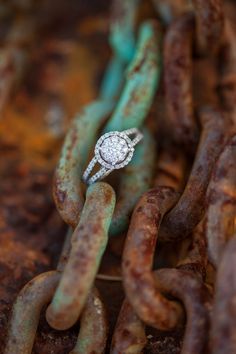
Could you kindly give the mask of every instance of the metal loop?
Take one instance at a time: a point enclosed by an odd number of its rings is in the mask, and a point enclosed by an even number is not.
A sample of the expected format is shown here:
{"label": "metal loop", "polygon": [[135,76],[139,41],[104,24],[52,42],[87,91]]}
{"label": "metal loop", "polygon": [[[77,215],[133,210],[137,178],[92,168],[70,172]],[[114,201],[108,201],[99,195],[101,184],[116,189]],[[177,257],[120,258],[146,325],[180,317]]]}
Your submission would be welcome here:
{"label": "metal loop", "polygon": [[75,324],[79,317],[95,279],[102,256],[107,244],[108,238],[108,231],[115,204],[115,194],[112,188],[106,183],[99,182],[89,187],[87,191],[85,203],[78,226],[74,230],[71,240],[71,250],[62,276],[51,303],[47,310],[46,314],[47,320],[53,328],[62,330],[69,328]]}
{"label": "metal loop", "polygon": [[182,239],[190,234],[203,217],[206,205],[205,202],[207,189],[213,168],[225,142],[225,138],[228,132],[228,125],[225,117],[219,112],[210,108],[205,108],[200,111],[200,116],[202,128],[201,136],[193,165],[186,185],[184,191],[175,207],[165,216],[160,232],[160,239],[164,241],[174,241]]}
{"label": "metal loop", "polygon": [[171,187],[160,187],[144,194],[138,203],[133,213],[125,245],[123,256],[122,267],[124,279],[124,284],[126,295],[137,315],[146,323],[154,327],[165,330],[169,330],[175,327],[181,320],[181,311],[178,305],[165,299],[161,294],[156,284],[152,271],[153,261],[157,237],[158,229],[164,214],[175,204],[178,198],[178,194]]}
{"label": "metal loop", "polygon": [[[56,271],[51,271],[40,275],[31,280],[20,292],[14,305],[8,333],[7,343],[4,354],[11,354],[16,353],[27,354],[31,354],[39,321],[40,314],[43,306],[50,301],[60,278],[60,273]],[[96,289],[94,289],[87,299],[80,321],[80,330],[76,346],[69,354],[80,354],[91,353],[92,350],[96,350],[96,352],[102,354],[106,345],[107,335],[107,327],[106,316],[103,304]]]}
{"label": "metal loop", "polygon": [[236,153],[236,136],[228,141],[221,154],[214,169],[208,189],[207,196],[208,205],[206,215],[206,234],[208,246],[208,253],[209,259],[216,268],[218,267],[221,255],[228,240],[233,237],[235,224],[234,218],[236,214],[236,173],[235,169]]}

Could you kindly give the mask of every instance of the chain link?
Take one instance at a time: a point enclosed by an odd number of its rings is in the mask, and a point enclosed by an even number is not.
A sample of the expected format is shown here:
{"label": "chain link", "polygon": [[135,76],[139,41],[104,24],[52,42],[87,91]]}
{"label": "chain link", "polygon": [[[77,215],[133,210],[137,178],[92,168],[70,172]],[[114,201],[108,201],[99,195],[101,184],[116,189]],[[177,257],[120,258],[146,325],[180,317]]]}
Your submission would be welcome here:
{"label": "chain link", "polygon": [[[10,322],[5,354],[31,354],[41,311],[50,303],[46,311],[46,318],[50,326],[57,330],[69,329],[80,320],[80,328],[77,343],[71,354],[103,353],[107,345],[108,332],[105,305],[94,284],[110,236],[117,236],[127,233],[122,258],[122,278],[125,296],[113,334],[110,354],[140,354],[149,346],[145,330],[148,325],[160,331],[171,331],[184,330],[182,354],[201,354],[208,347],[212,354],[233,353],[236,349],[231,332],[235,326],[235,320],[229,311],[229,306],[235,298],[233,272],[236,250],[234,237],[235,231],[236,199],[235,146],[235,35],[228,20],[224,18],[222,1],[218,0],[194,0],[187,6],[184,1],[152,1],[160,20],[148,19],[140,22],[139,10],[142,5],[138,0],[115,1],[112,10],[110,32],[110,44],[113,52],[102,82],[98,99],[84,107],[75,117],[66,135],[55,174],[53,189],[55,203],[60,216],[69,228],[57,269],[37,276],[22,289],[15,302]],[[123,130],[134,127],[140,128],[144,135],[143,143],[138,145],[131,163],[115,179],[90,185],[86,191],[81,177],[100,131]],[[213,56],[221,59],[220,64],[217,106],[201,104],[195,105],[194,81],[193,72],[196,58],[204,57],[208,59]],[[156,100],[157,90],[163,94],[165,108],[164,129],[158,132]],[[216,299],[212,300],[213,287],[209,279],[209,267],[216,268]],[[228,340],[227,350],[224,346],[225,332]],[[172,253],[166,261],[166,251]],[[158,261],[165,266],[155,267]],[[212,303],[214,315],[210,319]],[[163,83],[160,77],[163,70]]]}

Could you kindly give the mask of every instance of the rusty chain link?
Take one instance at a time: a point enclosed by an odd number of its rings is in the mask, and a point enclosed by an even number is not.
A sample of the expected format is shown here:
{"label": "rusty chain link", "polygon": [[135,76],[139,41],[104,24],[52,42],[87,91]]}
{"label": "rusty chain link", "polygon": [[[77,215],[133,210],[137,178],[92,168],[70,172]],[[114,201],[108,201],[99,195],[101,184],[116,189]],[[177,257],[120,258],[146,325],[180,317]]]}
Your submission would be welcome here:
{"label": "rusty chain link", "polygon": [[[113,0],[110,31],[111,59],[103,78],[98,99],[85,106],[76,114],[66,135],[54,177],[53,192],[55,204],[61,217],[69,227],[57,269],[39,275],[26,284],[19,294],[14,304],[9,325],[5,354],[28,354],[32,352],[41,312],[45,311],[48,324],[56,330],[66,330],[80,322],[77,342],[71,354],[93,354],[97,353],[126,354],[152,353],[148,333],[150,327],[155,331],[182,334],[181,354],[226,353],[233,354],[236,350],[235,339],[235,299],[236,285],[234,271],[236,248],[235,240],[236,200],[236,120],[235,116],[236,92],[236,35],[229,20],[225,18],[222,0],[193,0],[190,4],[183,1],[153,1],[151,16],[143,19],[141,13],[142,2],[135,0]],[[81,178],[95,143],[101,131],[122,130],[134,127],[140,128],[144,135],[143,142],[138,146],[132,161],[125,169],[105,182],[98,182],[86,188]],[[113,333],[109,333],[105,302],[94,283],[110,239],[119,239],[120,235],[126,235],[124,247],[121,252],[121,278],[124,289],[124,299]],[[196,60],[211,60],[213,56],[218,62],[218,81],[214,93],[217,97],[217,105],[196,102],[194,71]],[[164,115],[157,124],[161,108],[154,105],[159,91],[163,95]],[[1,97],[0,110],[5,101]],[[160,135],[159,124],[164,127]]]}

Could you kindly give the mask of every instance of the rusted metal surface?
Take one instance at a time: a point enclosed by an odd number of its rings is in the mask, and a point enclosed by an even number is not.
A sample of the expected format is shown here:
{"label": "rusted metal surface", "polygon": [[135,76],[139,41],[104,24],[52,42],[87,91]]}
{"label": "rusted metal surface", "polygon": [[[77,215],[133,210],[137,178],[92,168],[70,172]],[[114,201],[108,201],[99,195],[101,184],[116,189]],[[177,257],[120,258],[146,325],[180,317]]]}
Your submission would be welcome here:
{"label": "rusted metal surface", "polygon": [[106,347],[108,330],[107,325],[107,316],[105,308],[99,293],[95,287],[88,296],[82,314],[80,321],[80,330],[78,338],[76,345],[70,353],[71,354],[80,354],[89,353],[100,354],[104,353]]}
{"label": "rusted metal surface", "polygon": [[235,234],[234,238],[230,240],[225,247],[219,267],[216,282],[216,290],[213,308],[212,320],[211,339],[211,353],[222,354],[226,352],[229,353],[234,353],[236,349],[235,338],[235,301],[234,303],[235,295],[235,271],[234,273],[236,257],[236,245]]}
{"label": "rusted metal surface", "polygon": [[196,143],[198,135],[196,118],[194,114],[192,91],[192,52],[194,29],[194,17],[191,13],[180,17],[170,25],[167,31],[164,42],[164,77],[166,97],[165,95],[168,118],[170,122],[170,126],[174,126],[172,133],[176,141],[187,144],[192,143],[190,144]]}
{"label": "rusted metal surface", "polygon": [[[55,271],[51,271],[38,276],[28,283],[22,290],[18,296],[14,306],[10,322],[9,333],[4,354],[10,354],[14,353],[31,354],[39,321],[40,313],[44,305],[48,303],[51,299],[58,283],[60,278],[60,273]],[[89,295],[81,317],[79,334],[77,342],[74,348],[70,353],[79,354],[92,352],[97,353],[103,353],[106,344],[107,336],[107,330],[106,315],[104,307],[97,290],[95,288]]]}
{"label": "rusted metal surface", "polygon": [[187,321],[181,354],[186,354],[190,353],[197,354],[203,353],[207,343],[207,333],[209,326],[209,318],[208,309],[210,305],[210,297],[204,283],[187,271],[174,269],[163,269],[156,272],[156,277],[159,288],[165,293],[169,294],[180,300],[184,305],[187,317]]}
{"label": "rusted metal surface", "polygon": [[205,209],[206,197],[206,193],[212,171],[215,163],[220,153],[225,141],[225,129],[227,132],[227,122],[224,118],[221,113],[210,108],[204,108],[200,113],[202,132],[194,162],[188,179],[184,191],[175,207],[166,215],[161,228],[160,236],[163,240],[168,241],[180,239],[188,235],[200,221],[203,216]]}
{"label": "rusted metal surface", "polygon": [[[55,174],[54,187],[54,198],[59,212],[65,222],[74,228],[77,226],[82,208],[84,203],[84,198],[81,177],[86,164],[89,153],[88,147],[94,145],[96,138],[96,134],[99,128],[99,127],[111,112],[114,105],[113,102],[107,102],[102,100],[93,103],[86,107],[76,118],[73,122],[72,126],[67,135],[64,144],[60,160]],[[92,116],[94,120],[90,120]]]}
{"label": "rusted metal surface", "polygon": [[179,196],[169,187],[160,187],[147,193],[142,196],[133,213],[127,237],[122,264],[126,296],[140,318],[146,323],[155,327],[166,330],[174,328],[180,320],[180,310],[178,305],[166,299],[161,295],[154,278],[152,271],[154,252],[157,239],[158,229],[164,214],[173,206]]}
{"label": "rusted metal surface", "polygon": [[186,171],[186,160],[183,154],[177,146],[169,146],[164,146],[161,150],[158,155],[158,161],[157,170],[155,174],[155,178],[153,184],[155,187],[160,186],[168,186],[173,188],[177,191],[181,192],[184,186],[184,182]]}
{"label": "rusted metal surface", "polygon": [[14,306],[10,324],[8,340],[6,346],[5,353],[7,354],[20,352],[18,353],[26,354],[31,353],[39,320],[40,313],[43,307],[51,298],[54,292],[59,279],[59,273],[53,271],[51,272],[43,273],[28,283],[21,291]]}
{"label": "rusted metal surface", "polygon": [[224,27],[223,0],[192,0],[195,9],[196,17],[197,42],[197,46],[200,53],[211,53],[215,50],[219,48],[223,35]]}
{"label": "rusted metal surface", "polygon": [[108,240],[108,232],[115,203],[115,195],[113,189],[107,184],[101,182],[89,187],[87,191],[85,203],[79,224],[74,231],[71,240],[72,245],[70,254],[60,281],[54,296],[52,302],[47,310],[47,320],[52,327],[58,329],[66,329],[71,327],[78,319],[84,305],[89,292],[91,289],[103,254]]}
{"label": "rusted metal surface", "polygon": [[134,57],[129,66],[126,75],[126,83],[119,101],[113,114],[109,121],[105,127],[105,131],[119,130],[128,129],[134,127],[141,127],[150,109],[158,84],[160,79],[161,61],[160,51],[161,35],[161,29],[160,24],[155,20],[143,22],[140,28],[136,51]]}
{"label": "rusted metal surface", "polygon": [[150,131],[146,129],[143,131],[144,135],[144,142],[137,147],[134,156],[130,164],[126,168],[124,172],[122,173],[118,193],[118,198],[109,231],[111,235],[118,235],[127,230],[129,223],[130,216],[135,205],[142,194],[150,188],[152,180],[155,160],[156,156],[156,146]]}
{"label": "rusted metal surface", "polygon": [[135,354],[141,353],[147,341],[145,333],[145,326],[134,312],[132,307],[127,300],[124,300],[117,321],[112,340],[111,350],[111,354],[117,354],[124,353],[122,354],[137,353]]}
{"label": "rusted metal surface", "polygon": [[170,25],[176,18],[180,17],[183,13],[187,11],[189,7],[189,4],[184,0],[153,0],[154,5],[156,8],[161,18],[164,23]]}
{"label": "rusted metal surface", "polygon": [[187,247],[187,256],[183,259],[182,259],[176,264],[179,269],[187,270],[195,273],[200,279],[204,281],[206,276],[206,271],[208,262],[207,251],[207,243],[204,224],[204,218],[197,226],[192,233],[190,240],[190,242],[183,243],[183,247]]}
{"label": "rusted metal surface", "polygon": [[[206,1],[115,1],[112,14],[108,16],[108,2],[94,0],[88,2],[58,0],[56,7],[46,0],[38,2],[15,0],[0,6],[1,69],[2,73],[0,99],[0,147],[3,157],[0,162],[1,185],[0,230],[0,353],[63,354],[67,353],[172,354],[234,353],[234,290],[233,269],[235,242],[235,106],[235,6],[234,2]],[[106,183],[98,183],[88,189],[81,183],[81,174],[89,158],[96,139],[104,129],[120,130],[138,125],[145,132],[145,141],[128,167],[108,179]],[[54,196],[59,212],[58,216],[51,195],[52,176],[57,163]],[[161,76],[161,59],[164,54],[164,77]],[[212,294],[214,301],[213,315],[211,319]],[[117,205],[112,187],[117,193]]]}
{"label": "rusted metal surface", "polygon": [[221,154],[214,170],[208,190],[208,206],[206,216],[206,233],[208,245],[209,259],[215,267],[218,267],[220,261],[221,255],[228,240],[233,237],[235,225],[236,205],[236,175],[235,170],[236,150],[236,136],[228,141]]}
{"label": "rusted metal surface", "polygon": [[[181,354],[196,353],[202,353],[206,349],[207,343],[207,338],[206,334],[209,330],[209,318],[211,307],[211,295],[204,283],[207,264],[206,242],[203,236],[203,228],[200,224],[194,232],[192,241],[188,247],[186,257],[178,263],[178,269],[161,269],[153,273],[158,288],[161,293],[170,295],[182,303],[184,307],[182,315],[184,318],[184,309],[185,309],[187,320],[183,343],[181,350]],[[145,330],[143,322],[137,317],[132,306],[125,300],[122,306],[117,322],[113,337],[112,348],[112,353],[142,353],[147,339],[145,341]]]}
{"label": "rusted metal surface", "polygon": [[222,104],[224,108],[228,111],[233,112],[234,114],[233,120],[235,125],[235,109],[236,89],[236,52],[235,35],[235,31],[233,27],[233,23],[228,20],[225,24],[225,34],[222,46],[220,52],[220,73],[219,90],[222,100]]}
{"label": "rusted metal surface", "polygon": [[[70,229],[67,234],[57,268],[59,271],[53,271],[44,273],[38,276],[28,283],[27,283],[18,296],[13,309],[9,325],[6,347],[4,353],[8,353],[19,352],[23,354],[31,353],[35,339],[36,332],[39,321],[40,313],[45,305],[51,300],[60,280],[61,275],[60,273],[64,268],[70,253],[70,248],[72,233]],[[80,321],[80,330],[76,345],[70,353],[81,353],[88,352],[103,353],[106,345],[107,337],[107,320],[106,311],[99,293],[96,288],[93,288],[87,297]]]}
{"label": "rusted metal surface", "polygon": [[159,288],[160,287],[161,291],[170,295],[179,300],[183,304],[186,314],[186,324],[181,354],[194,353],[203,353],[207,347],[207,340],[209,328],[211,305],[212,301],[210,292],[204,283],[206,274],[207,262],[206,239],[205,241],[203,225],[201,224],[193,231],[192,240],[187,249],[186,256],[177,263],[177,269],[161,269],[155,272]]}

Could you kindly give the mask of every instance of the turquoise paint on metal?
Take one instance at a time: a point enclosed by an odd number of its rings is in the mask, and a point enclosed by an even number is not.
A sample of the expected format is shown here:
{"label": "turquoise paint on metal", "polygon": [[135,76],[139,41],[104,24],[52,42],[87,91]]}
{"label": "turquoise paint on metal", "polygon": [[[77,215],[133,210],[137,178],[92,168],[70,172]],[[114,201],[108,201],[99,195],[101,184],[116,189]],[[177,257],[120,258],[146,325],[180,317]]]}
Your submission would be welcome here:
{"label": "turquoise paint on metal", "polygon": [[93,102],[84,108],[74,119],[65,139],[60,158],[55,174],[54,187],[54,197],[57,208],[63,220],[68,224],[74,228],[78,223],[80,213],[84,203],[84,199],[82,187],[81,177],[91,149],[95,143],[99,127],[105,120],[111,112],[114,106],[114,101],[109,101],[99,100]]}
{"label": "turquoise paint on metal", "polygon": [[119,0],[115,0],[113,3],[111,18],[110,35],[110,44],[116,56],[120,57],[124,62],[129,63],[133,57],[135,52],[135,22],[140,1],[141,0],[125,0],[121,1]]}
{"label": "turquoise paint on metal", "polygon": [[32,280],[21,290],[13,307],[12,315],[8,332],[7,342],[4,354],[14,354],[18,353],[23,354],[31,354],[39,321],[40,313],[44,305],[50,301],[59,280],[60,274],[55,271],[45,273],[41,274]]}
{"label": "turquoise paint on metal", "polygon": [[126,63],[118,56],[114,56],[110,61],[107,68],[101,84],[100,92],[100,96],[101,98],[106,100],[117,99],[121,91],[123,85],[124,79],[124,72],[126,67]]}
{"label": "turquoise paint on metal", "polygon": [[140,127],[143,123],[148,113],[154,97],[159,81],[161,69],[161,56],[160,52],[161,34],[161,29],[157,22],[152,20],[146,22],[141,26],[135,55],[128,69],[126,76],[126,83],[119,101],[113,114],[109,121],[105,127],[104,131],[122,130],[134,127]]}
{"label": "turquoise paint on metal", "polygon": [[80,321],[80,330],[78,339],[75,348],[68,354],[89,354],[94,353],[99,354],[103,354],[105,350],[106,346],[107,336],[108,332],[107,327],[107,319],[105,307],[96,288],[94,288],[92,292],[87,296],[86,305],[82,313]]}
{"label": "turquoise paint on metal", "polygon": [[72,248],[59,285],[55,293],[53,300],[47,310],[47,319],[49,323],[53,328],[63,330],[71,327],[78,320],[88,295],[92,287],[101,259],[106,247],[108,239],[108,231],[115,205],[115,192],[108,183],[98,182],[88,187],[86,196],[86,200],[83,208],[79,224],[74,231],[71,242]]}
{"label": "turquoise paint on metal", "polygon": [[133,158],[129,165],[122,172],[119,190],[118,192],[119,198],[116,205],[109,231],[109,235],[118,235],[125,231],[128,227],[130,215],[136,203],[143,193],[149,189],[152,180],[155,160],[156,156],[156,147],[154,139],[151,134],[147,129],[144,129],[143,134],[144,134],[144,138],[141,143],[137,145]]}
{"label": "turquoise paint on metal", "polygon": [[[39,321],[41,310],[51,299],[61,276],[59,272],[55,271],[51,271],[39,275],[25,285],[19,294],[13,307],[8,333],[6,346],[4,354],[31,354]],[[96,349],[98,354],[102,354],[106,345],[107,335],[107,327],[106,312],[102,301],[96,288],[93,288],[87,299],[80,321],[80,332],[75,347],[69,354],[89,354]]]}

